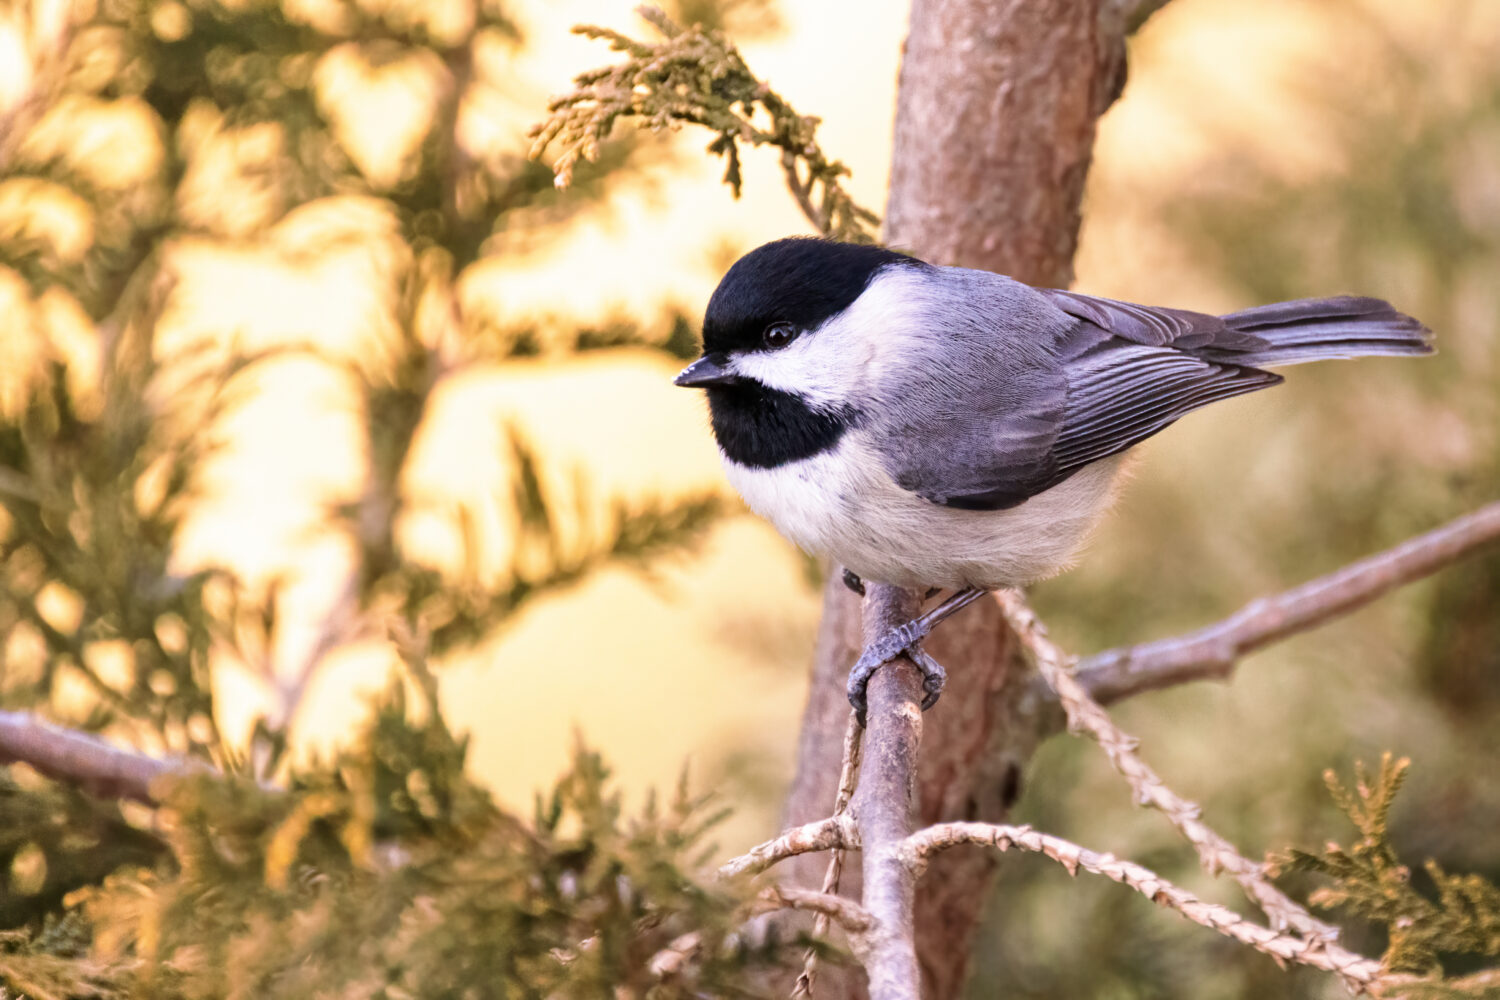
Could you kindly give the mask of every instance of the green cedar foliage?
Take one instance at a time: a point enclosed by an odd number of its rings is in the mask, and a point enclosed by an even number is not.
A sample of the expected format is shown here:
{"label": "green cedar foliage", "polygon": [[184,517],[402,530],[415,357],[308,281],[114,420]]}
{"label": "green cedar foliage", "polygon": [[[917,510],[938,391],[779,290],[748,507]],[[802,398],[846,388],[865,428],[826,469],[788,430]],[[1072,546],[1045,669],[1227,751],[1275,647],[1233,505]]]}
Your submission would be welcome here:
{"label": "green cedar foliage", "polygon": [[1476,875],[1451,875],[1431,860],[1423,867],[1431,890],[1420,888],[1390,842],[1390,815],[1393,801],[1404,781],[1411,762],[1404,758],[1395,761],[1388,752],[1373,775],[1360,763],[1356,764],[1354,786],[1349,788],[1331,769],[1323,776],[1331,796],[1359,832],[1359,839],[1344,847],[1332,841],[1316,853],[1292,849],[1272,859],[1276,870],[1311,872],[1332,882],[1311,893],[1312,904],[1375,924],[1386,932],[1388,943],[1382,960],[1389,971],[1441,977],[1441,956],[1500,957],[1500,887]]}
{"label": "green cedar foliage", "polygon": [[608,28],[582,25],[574,30],[590,38],[609,41],[611,48],[626,55],[624,62],[578,74],[575,91],[550,102],[551,117],[533,129],[535,157],[554,145],[562,148],[553,165],[560,186],[571,184],[575,170],[599,159],[618,120],[633,119],[639,128],[650,132],[675,131],[685,123],[700,126],[717,135],[706,150],[725,160],[724,181],[737,197],[741,189],[741,145],[780,148],[787,185],[811,223],[825,236],[849,242],[875,243],[878,216],[854,202],[840,181],[849,171],[842,163],[828,158],[816,141],[817,117],[801,115],[764,82],[757,78],[722,32],[700,25],[682,28],[659,9],[647,6],[639,11],[662,37],[658,42],[641,42]]}

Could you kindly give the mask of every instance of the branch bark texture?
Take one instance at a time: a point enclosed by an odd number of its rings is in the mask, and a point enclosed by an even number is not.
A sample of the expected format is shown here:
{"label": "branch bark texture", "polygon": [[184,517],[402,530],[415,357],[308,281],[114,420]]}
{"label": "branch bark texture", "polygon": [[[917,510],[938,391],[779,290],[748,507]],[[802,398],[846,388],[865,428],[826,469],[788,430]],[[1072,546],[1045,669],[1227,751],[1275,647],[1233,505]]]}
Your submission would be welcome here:
{"label": "branch bark texture", "polygon": [[[864,962],[872,998],[916,998],[921,996],[921,974],[918,966],[914,926],[915,877],[901,850],[911,832],[914,794],[923,726],[921,676],[904,656],[877,670],[867,689],[869,726],[865,740],[858,786],[852,803],[862,846],[863,904],[877,922],[867,937],[868,952]],[[864,641],[872,642],[885,632],[915,618],[920,608],[914,594],[899,587],[871,584],[864,602]]]}

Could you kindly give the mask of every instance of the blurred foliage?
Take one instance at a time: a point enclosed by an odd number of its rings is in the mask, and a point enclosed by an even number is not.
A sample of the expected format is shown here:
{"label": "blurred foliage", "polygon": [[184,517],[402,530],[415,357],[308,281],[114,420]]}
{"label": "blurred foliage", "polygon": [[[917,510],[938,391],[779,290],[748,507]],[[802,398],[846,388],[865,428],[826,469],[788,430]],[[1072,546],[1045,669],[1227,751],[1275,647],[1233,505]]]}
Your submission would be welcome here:
{"label": "blurred foliage", "polygon": [[1392,802],[1405,777],[1411,761],[1384,756],[1377,774],[1370,775],[1362,763],[1356,763],[1354,788],[1347,787],[1332,770],[1324,775],[1330,795],[1360,833],[1360,838],[1347,849],[1332,841],[1318,853],[1294,849],[1272,859],[1274,871],[1305,871],[1331,879],[1334,884],[1314,891],[1309,900],[1320,908],[1344,911],[1384,928],[1388,941],[1382,962],[1390,971],[1441,975],[1440,955],[1447,953],[1500,957],[1500,887],[1475,875],[1452,876],[1431,860],[1424,866],[1436,898],[1429,898],[1414,885],[1411,870],[1400,861],[1390,841],[1389,821]]}
{"label": "blurred foliage", "polygon": [[840,181],[849,171],[842,163],[829,159],[816,142],[817,117],[800,115],[767,84],[756,78],[722,32],[700,25],[684,29],[657,8],[644,5],[639,12],[663,37],[659,43],[643,43],[608,28],[582,25],[574,30],[592,39],[608,40],[612,49],[628,57],[618,65],[578,74],[575,91],[550,102],[551,117],[533,129],[532,156],[539,156],[554,145],[561,148],[553,163],[559,187],[570,186],[577,166],[598,160],[618,120],[635,118],[638,128],[652,132],[676,131],[686,122],[718,134],[707,151],[726,160],[724,181],[738,198],[742,186],[740,144],[780,148],[786,183],[809,220],[822,235],[849,242],[874,243],[878,216],[855,203]]}
{"label": "blurred foliage", "polygon": [[[71,723],[236,765],[216,726],[208,659],[217,648],[263,662],[277,645],[280,587],[252,594],[225,569],[180,576],[171,565],[177,531],[199,494],[195,476],[217,447],[222,420],[255,391],[255,369],[272,356],[298,352],[344,371],[359,397],[369,471],[358,500],[327,511],[360,551],[358,581],[309,663],[281,692],[287,705],[261,728],[272,737],[294,712],[308,672],[343,642],[383,630],[389,616],[426,636],[434,656],[488,636],[534,596],[575,582],[608,560],[642,563],[692,540],[719,511],[716,497],[616,506],[601,525],[582,510],[557,511],[542,489],[532,456],[517,444],[511,515],[517,561],[506,574],[441,571],[417,561],[398,543],[398,525],[418,505],[406,480],[411,453],[440,385],[480,364],[533,353],[651,345],[681,356],[693,335],[681,316],[658,332],[627,323],[572,330],[501,330],[465,309],[461,285],[498,231],[554,226],[603,196],[611,179],[631,170],[640,144],[615,142],[566,199],[557,198],[549,171],[524,157],[524,138],[478,144],[467,121],[503,81],[507,57],[521,42],[515,21],[489,0],[390,5],[372,2],[121,3],[74,7],[55,38],[35,37],[32,91],[6,111],[0,161],[0,279],[25,282],[10,333],[31,344],[5,385],[0,427],[0,617],[10,636],[0,689],[8,706],[62,710],[58,690],[83,684],[91,697],[70,701]],[[359,357],[338,357],[316,343],[257,354],[162,347],[159,330],[179,291],[173,257],[189,240],[264,249],[295,265],[350,245],[375,245],[385,288],[383,344]],[[405,136],[395,122],[395,162],[365,149],[346,121],[359,111],[360,88],[393,82],[425,111]],[[16,12],[37,33],[48,23],[40,5],[22,4]],[[481,511],[444,511],[464,540]]]}
{"label": "blurred foliage", "polygon": [[[429,685],[416,723],[398,684],[383,697],[353,747],[327,763],[295,774],[288,790],[269,790],[245,778],[184,777],[164,791],[157,824],[170,851],[153,866],[126,866],[73,896],[70,916],[53,919],[33,936],[12,932],[0,939],[0,980],[38,1000],[101,996],[202,997],[440,997],[757,996],[754,973],[795,958],[794,942],[752,941],[740,932],[746,898],[741,889],[699,881],[716,813],[681,788],[667,803],[648,802],[638,815],[627,819],[598,756],[579,748],[570,769],[525,824],[503,813],[464,775],[465,744],[446,729]],[[665,970],[656,957],[686,935],[694,935],[693,961]]]}
{"label": "blurred foliage", "polygon": [[[192,474],[216,444],[210,429],[233,399],[227,385],[246,358],[207,376],[181,383],[170,402],[158,396],[160,368],[152,353],[151,332],[164,287],[142,293],[150,301],[114,335],[103,334],[105,375],[88,395],[80,394],[72,373],[56,358],[39,364],[15,412],[0,414],[0,507],[4,513],[0,542],[0,620],[6,621],[11,656],[0,680],[0,694],[9,707],[50,705],[65,681],[80,678],[94,696],[77,724],[92,730],[113,724],[139,724],[173,749],[209,755],[219,749],[220,739],[212,710],[208,660],[214,626],[202,594],[218,573],[181,576],[170,565],[174,537],[193,491]],[[106,677],[98,661],[105,652],[128,667],[126,678]]]}
{"label": "blurred foliage", "polygon": [[[110,0],[51,8],[39,0],[9,7],[34,63],[29,91],[0,112],[0,296],[6,311],[0,369],[0,707],[34,711],[145,750],[209,759],[224,776],[165,787],[157,808],[97,801],[18,766],[0,772],[0,987],[43,998],[106,996],[446,996],[749,995],[747,970],[781,958],[775,941],[751,945],[737,936],[744,898],[701,878],[710,812],[684,791],[627,819],[598,759],[585,751],[529,822],[503,813],[466,772],[467,747],[443,721],[433,672],[443,658],[492,636],[538,596],[573,585],[609,562],[648,572],[654,558],[691,545],[722,510],[717,496],[591,504],[559,500],[521,432],[492,460],[510,472],[509,494],[437,511],[463,543],[460,566],[423,562],[401,540],[404,519],[438,505],[412,483],[413,452],[444,386],[478,367],[527,355],[642,346],[685,357],[697,335],[681,314],[652,330],[626,321],[503,328],[467,304],[466,278],[527,237],[566,224],[661,150],[634,139],[609,143],[563,198],[518,133],[491,138],[475,125],[505,88],[524,39],[510,11],[488,0],[385,3],[378,0]],[[268,370],[289,359],[328,367],[353,391],[364,476],[359,491],[320,510],[320,527],[347,539],[356,557],[346,591],[291,661],[285,580],[253,586],[226,567],[181,571],[181,528],[205,498],[204,475]],[[353,247],[364,251],[378,287],[366,350],[341,352],[312,334],[269,350],[245,351],[232,334],[184,343],[169,321],[185,295],[182,262],[204,247],[253,251],[300,269]],[[333,758],[292,766],[288,732],[311,679],[346,645],[385,642],[395,681],[364,730]],[[245,748],[220,732],[215,671],[240,664],[275,700]],[[497,517],[511,544],[509,565],[480,567],[474,525]],[[768,14],[765,2],[691,3],[682,9],[708,24]],[[390,113],[384,150],[368,147],[356,125],[372,103]],[[691,933],[695,960],[670,973],[651,965],[658,951]]]}

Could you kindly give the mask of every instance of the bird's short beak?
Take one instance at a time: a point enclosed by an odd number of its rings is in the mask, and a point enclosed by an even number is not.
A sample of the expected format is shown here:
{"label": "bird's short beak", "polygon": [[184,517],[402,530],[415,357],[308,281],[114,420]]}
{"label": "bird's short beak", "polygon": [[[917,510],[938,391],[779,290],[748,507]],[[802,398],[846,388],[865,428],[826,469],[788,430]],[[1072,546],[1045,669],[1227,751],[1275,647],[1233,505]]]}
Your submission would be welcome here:
{"label": "bird's short beak", "polygon": [[673,380],[675,385],[685,387],[703,387],[728,383],[736,380],[735,375],[727,369],[727,359],[720,355],[705,355],[692,363]]}

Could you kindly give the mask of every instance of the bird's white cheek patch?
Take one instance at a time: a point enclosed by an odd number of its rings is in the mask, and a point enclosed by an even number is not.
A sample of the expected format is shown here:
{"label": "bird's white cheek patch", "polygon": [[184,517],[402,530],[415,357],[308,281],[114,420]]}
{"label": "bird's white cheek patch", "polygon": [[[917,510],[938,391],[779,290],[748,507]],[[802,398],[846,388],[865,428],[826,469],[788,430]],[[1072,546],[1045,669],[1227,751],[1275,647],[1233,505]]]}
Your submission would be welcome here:
{"label": "bird's white cheek patch", "polygon": [[814,406],[833,407],[847,397],[847,390],[841,387],[842,380],[830,364],[829,351],[817,342],[817,334],[805,334],[786,348],[772,352],[754,352],[735,356],[733,367],[736,373],[756,381],[769,388],[798,395]]}
{"label": "bird's white cheek patch", "polygon": [[778,351],[752,352],[736,356],[733,363],[736,373],[755,380],[768,387],[797,395],[816,408],[836,410],[862,395],[867,375],[870,351],[865,338],[848,338],[835,320],[812,332],[803,334],[789,346]]}

